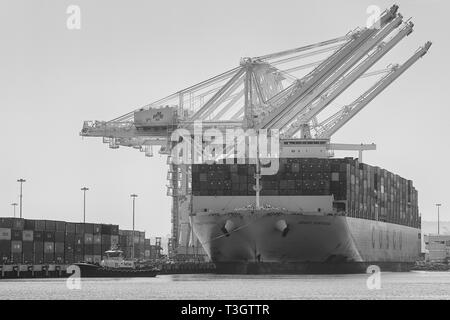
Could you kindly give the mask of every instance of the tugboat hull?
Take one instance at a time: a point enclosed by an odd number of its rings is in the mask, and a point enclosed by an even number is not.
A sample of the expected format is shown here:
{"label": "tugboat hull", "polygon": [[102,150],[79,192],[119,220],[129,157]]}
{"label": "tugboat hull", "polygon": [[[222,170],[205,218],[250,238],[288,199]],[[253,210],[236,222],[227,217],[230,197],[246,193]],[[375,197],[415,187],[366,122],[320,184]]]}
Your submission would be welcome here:
{"label": "tugboat hull", "polygon": [[83,263],[79,263],[74,265],[77,265],[80,269],[82,279],[83,278],[114,278],[133,277],[131,278],[138,277],[156,277],[158,270],[152,269],[116,269],[100,267],[95,265]]}

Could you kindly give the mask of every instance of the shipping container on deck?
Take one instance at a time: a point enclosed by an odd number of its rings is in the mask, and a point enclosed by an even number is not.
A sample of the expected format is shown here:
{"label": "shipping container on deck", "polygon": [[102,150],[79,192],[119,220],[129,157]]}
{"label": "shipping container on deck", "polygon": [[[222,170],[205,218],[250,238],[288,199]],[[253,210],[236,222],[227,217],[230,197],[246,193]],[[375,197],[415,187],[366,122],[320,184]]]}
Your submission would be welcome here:
{"label": "shipping container on deck", "polygon": [[65,259],[64,252],[60,252],[60,253],[55,252],[55,259],[54,257],[55,263],[60,264],[61,264],[65,263]]}
{"label": "shipping container on deck", "polygon": [[65,247],[65,243],[63,242],[55,242],[54,247],[55,253],[64,253]]}
{"label": "shipping container on deck", "polygon": [[93,244],[97,245],[101,245],[102,239],[101,234],[94,234],[93,237]]}
{"label": "shipping container on deck", "polygon": [[55,240],[55,233],[50,231],[45,231],[44,234],[44,242],[54,242]]}
{"label": "shipping container on deck", "polygon": [[23,263],[27,264],[31,264],[34,262],[34,258],[33,253],[34,247],[33,242],[29,241],[23,241],[22,245],[23,257]]}
{"label": "shipping container on deck", "polygon": [[22,264],[23,262],[23,254],[21,253],[16,253],[12,252],[11,257],[11,262],[14,264]]}
{"label": "shipping container on deck", "polygon": [[56,231],[56,221],[50,220],[45,220],[45,231],[52,231],[52,232]]}
{"label": "shipping container on deck", "polygon": [[0,240],[0,264],[5,264],[9,262],[11,258],[11,240]]}
{"label": "shipping container on deck", "polygon": [[112,229],[111,230],[111,225],[103,224],[101,226],[101,234],[104,235],[111,235]]}
{"label": "shipping container on deck", "polygon": [[94,235],[98,235],[101,234],[101,229],[102,231],[101,224],[94,224],[94,228],[93,233]]}
{"label": "shipping container on deck", "polygon": [[33,220],[25,219],[24,224],[24,229],[27,230],[35,230],[35,220]]}
{"label": "shipping container on deck", "polygon": [[22,233],[22,240],[27,242],[32,242],[34,239],[33,235],[34,231],[32,230],[23,230]]}
{"label": "shipping container on deck", "polygon": [[111,245],[112,247],[116,247],[119,246],[119,235],[112,235],[111,238]]}
{"label": "shipping container on deck", "polygon": [[12,229],[11,232],[11,240],[13,240],[22,241],[23,237],[23,230],[16,230]]}
{"label": "shipping container on deck", "polygon": [[93,234],[91,233],[85,233],[84,236],[84,241],[85,245],[92,245],[93,243]]}
{"label": "shipping container on deck", "polygon": [[55,249],[55,243],[53,242],[48,241],[44,241],[44,253],[54,253]]}
{"label": "shipping container on deck", "polygon": [[6,217],[8,218],[0,218],[0,228],[5,228],[12,229],[14,226],[13,219],[15,218],[10,218]]}
{"label": "shipping container on deck", "polygon": [[14,240],[12,240],[11,243],[11,262],[16,264],[21,263],[23,262],[22,243],[22,241]]}
{"label": "shipping container on deck", "polygon": [[53,253],[44,253],[44,258],[43,260],[45,264],[52,264],[56,263],[55,258],[55,254]]}
{"label": "shipping container on deck", "polygon": [[76,223],[67,222],[65,227],[67,228],[65,230],[66,234],[75,234],[76,232]]}
{"label": "shipping container on deck", "polygon": [[85,244],[84,247],[84,254],[87,255],[93,255],[94,253],[94,245],[92,244]]}
{"label": "shipping container on deck", "polygon": [[63,234],[66,230],[66,222],[62,221],[55,221],[55,231],[59,232],[63,232]]}
{"label": "shipping container on deck", "polygon": [[101,256],[103,254],[101,244],[94,244],[93,247],[93,254],[95,255],[99,255]]}
{"label": "shipping container on deck", "polygon": [[34,263],[36,264],[40,264],[44,263],[44,242],[42,241],[36,241],[36,237],[34,243],[33,241],[34,251]]}
{"label": "shipping container on deck", "polygon": [[45,231],[45,227],[46,225],[45,220],[35,220],[35,229],[33,230],[38,231]]}
{"label": "shipping container on deck", "polygon": [[94,224],[90,223],[86,223],[84,229],[84,233],[91,234],[95,233],[94,232]]}
{"label": "shipping container on deck", "polygon": [[84,234],[75,234],[74,239],[76,247],[77,245],[79,246],[83,246],[84,244]]}
{"label": "shipping container on deck", "polygon": [[76,232],[74,233],[79,234],[84,234],[84,223],[76,223]]}
{"label": "shipping container on deck", "polygon": [[56,231],[54,235],[55,242],[64,242],[65,240],[65,232],[63,231]]}
{"label": "shipping container on deck", "polygon": [[65,251],[64,254],[64,263],[67,264],[71,264],[75,263],[74,257],[74,253],[73,251],[67,252],[69,251]]}

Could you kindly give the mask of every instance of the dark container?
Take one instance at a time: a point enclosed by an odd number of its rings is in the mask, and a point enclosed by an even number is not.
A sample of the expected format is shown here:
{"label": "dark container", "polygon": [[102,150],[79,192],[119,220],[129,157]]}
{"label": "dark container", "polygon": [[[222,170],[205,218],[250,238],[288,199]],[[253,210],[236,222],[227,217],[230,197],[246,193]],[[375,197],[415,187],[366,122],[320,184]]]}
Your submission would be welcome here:
{"label": "dark container", "polygon": [[23,262],[27,264],[31,264],[34,262],[33,257],[33,253],[34,247],[33,242],[23,242],[22,251],[23,249]]}
{"label": "dark container", "polygon": [[111,235],[119,235],[119,226],[117,225],[111,225]]}
{"label": "dark container", "polygon": [[84,255],[84,249],[83,251],[84,247],[81,245],[75,245],[75,247],[74,254],[77,255]]}
{"label": "dark container", "polygon": [[19,264],[23,263],[23,257],[22,253],[12,253],[11,256],[11,262],[14,264]]}
{"label": "dark container", "polygon": [[94,234],[101,234],[102,228],[100,224],[94,224],[93,233]]}
{"label": "dark container", "polygon": [[44,232],[42,231],[34,231],[33,234],[34,242],[43,242],[44,240]]}
{"label": "dark container", "polygon": [[45,231],[56,231],[56,221],[50,220],[45,220]]}
{"label": "dark container", "polygon": [[84,249],[84,254],[87,255],[93,255],[94,253],[94,245],[92,244],[85,244]]}
{"label": "dark container", "polygon": [[101,227],[101,234],[104,235],[111,235],[112,227],[111,229],[112,225],[108,225],[102,224]]}
{"label": "dark container", "polygon": [[6,263],[10,261],[11,257],[11,241],[9,240],[0,240],[0,264]]}
{"label": "dark container", "polygon": [[35,220],[35,231],[45,231],[45,220]]}
{"label": "dark container", "polygon": [[35,220],[30,220],[26,219],[24,223],[24,229],[27,230],[35,230]]}
{"label": "dark container", "polygon": [[24,225],[25,219],[17,218],[13,218],[13,224],[12,229],[21,230],[25,229],[24,228]]}
{"label": "dark container", "polygon": [[55,257],[54,253],[44,253],[44,259],[43,259],[45,264],[51,264],[55,263]]}
{"label": "dark container", "polygon": [[0,228],[7,228],[12,229],[13,227],[13,218],[0,218]]}
{"label": "dark container", "polygon": [[54,235],[55,241],[56,242],[64,242],[65,240],[65,235],[64,231],[56,231]]}
{"label": "dark container", "polygon": [[111,235],[107,234],[102,234],[102,245],[111,245]]}
{"label": "dark container", "polygon": [[20,242],[23,238],[23,230],[11,230],[11,240],[20,240]]}
{"label": "dark container", "polygon": [[84,233],[93,234],[94,230],[94,224],[90,223],[86,223],[84,229]]}
{"label": "dark container", "polygon": [[75,234],[76,232],[76,223],[71,223],[67,222],[66,225],[66,229],[65,231],[67,234],[72,233],[70,234]]}
{"label": "dark container", "polygon": [[65,246],[64,242],[55,242],[54,249],[55,249],[55,253],[64,253]]}
{"label": "dark container", "polygon": [[101,244],[94,244],[93,247],[93,255],[101,255],[102,253],[102,249]]}
{"label": "dark container", "polygon": [[67,233],[66,232],[64,241],[67,242],[74,244],[75,242],[76,235],[73,233]]}
{"label": "dark container", "polygon": [[0,218],[0,228],[7,228],[19,230],[23,230],[24,228],[24,219],[16,218]]}
{"label": "dark container", "polygon": [[65,232],[66,230],[66,222],[62,221],[57,221],[55,222],[56,226],[55,230],[58,232]]}
{"label": "dark container", "polygon": [[53,232],[47,231],[45,232],[44,233],[44,242],[54,242],[55,240],[55,233]]}
{"label": "dark container", "polygon": [[34,263],[37,264],[42,264],[44,261],[44,243],[42,242],[34,242]]}
{"label": "dark container", "polygon": [[76,232],[74,233],[79,234],[83,234],[84,232],[84,224],[82,223],[77,223],[76,226]]}

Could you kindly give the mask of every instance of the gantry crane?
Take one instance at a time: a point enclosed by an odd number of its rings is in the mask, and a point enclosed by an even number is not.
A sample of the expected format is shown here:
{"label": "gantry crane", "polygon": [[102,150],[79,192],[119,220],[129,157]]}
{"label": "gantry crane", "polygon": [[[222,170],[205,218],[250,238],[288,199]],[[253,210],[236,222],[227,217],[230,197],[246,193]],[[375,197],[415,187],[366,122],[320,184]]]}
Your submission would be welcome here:
{"label": "gantry crane", "polygon": [[[332,150],[357,150],[361,161],[362,150],[375,150],[375,144],[340,144],[330,143],[331,136],[429,50],[430,42],[421,47],[402,65],[392,64],[382,70],[369,70],[398,43],[413,31],[413,22],[405,21],[395,5],[383,12],[373,27],[352,30],[344,36],[314,44],[253,58],[242,58],[239,66],[200,83],[179,91],[169,96],[109,121],[85,121],[81,132],[81,136],[100,137],[112,148],[123,146],[139,149],[147,156],[153,156],[153,146],[160,146],[159,154],[168,155],[168,195],[172,195],[172,249],[179,254],[189,253],[189,244],[196,245],[190,225],[191,204],[190,181],[191,166],[186,164],[174,164],[171,160],[171,151],[174,145],[170,135],[177,129],[192,130],[197,122],[202,124],[202,130],[211,129],[222,131],[230,129],[279,130],[281,140],[323,141],[332,155]],[[376,82],[352,102],[346,104],[330,115],[323,116],[336,99],[359,79],[378,77]]]}

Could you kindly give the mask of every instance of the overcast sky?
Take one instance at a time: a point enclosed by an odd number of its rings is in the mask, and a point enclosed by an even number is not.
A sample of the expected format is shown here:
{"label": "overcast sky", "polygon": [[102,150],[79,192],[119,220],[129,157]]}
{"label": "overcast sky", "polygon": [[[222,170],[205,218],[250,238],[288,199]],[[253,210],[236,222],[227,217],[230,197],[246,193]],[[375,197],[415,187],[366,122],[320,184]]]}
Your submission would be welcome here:
{"label": "overcast sky", "polygon": [[[0,216],[12,215],[11,202],[18,202],[18,177],[27,179],[24,188],[24,218],[82,221],[82,186],[88,186],[87,221],[120,224],[121,228],[131,228],[131,193],[138,193],[136,226],[151,236],[168,234],[170,230],[170,199],[166,194],[166,158],[158,155],[149,159],[136,150],[127,148],[111,150],[97,138],[80,138],[79,133],[84,120],[109,120],[238,65],[240,57],[261,55],[338,37],[367,22],[367,6],[375,4],[384,9],[392,5],[392,1],[211,1],[126,1],[0,0],[0,107],[2,146],[2,157],[0,171]],[[409,1],[396,1],[404,18],[413,17],[415,31],[387,55],[388,62],[402,62],[428,40],[434,41],[430,52],[403,75],[333,137],[333,142],[350,143],[377,143],[378,150],[364,153],[364,162],[380,166],[413,181],[419,192],[419,204],[423,219],[436,220],[435,202],[443,202],[441,219],[450,220],[449,185],[450,181],[448,131],[450,111],[447,102],[450,48],[447,23],[450,6],[448,1]],[[81,30],[67,30],[67,7],[73,4],[81,8]]]}

